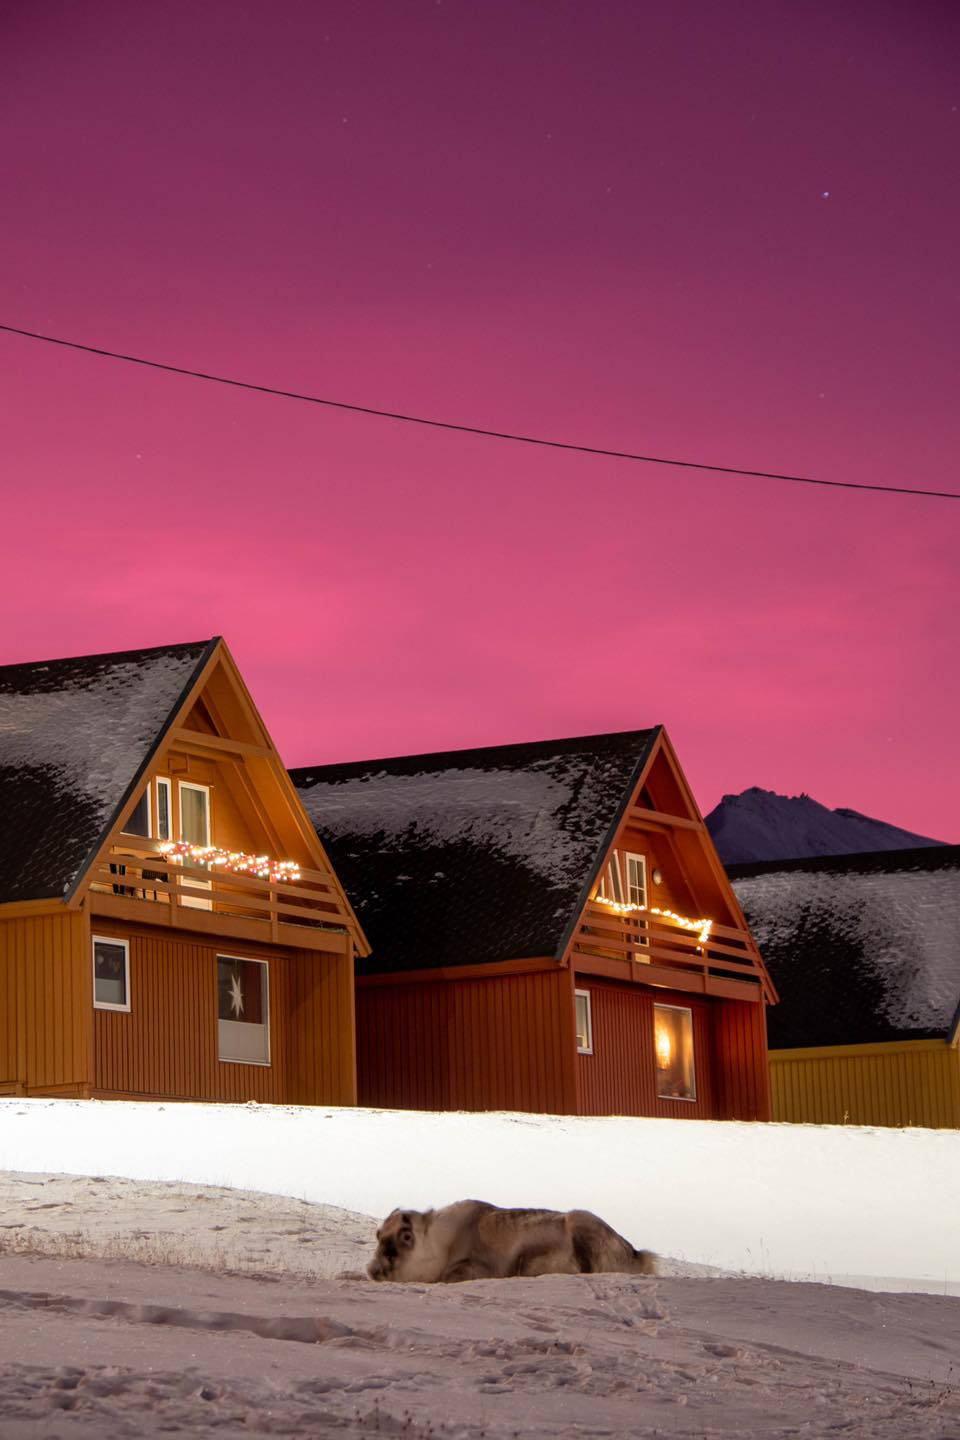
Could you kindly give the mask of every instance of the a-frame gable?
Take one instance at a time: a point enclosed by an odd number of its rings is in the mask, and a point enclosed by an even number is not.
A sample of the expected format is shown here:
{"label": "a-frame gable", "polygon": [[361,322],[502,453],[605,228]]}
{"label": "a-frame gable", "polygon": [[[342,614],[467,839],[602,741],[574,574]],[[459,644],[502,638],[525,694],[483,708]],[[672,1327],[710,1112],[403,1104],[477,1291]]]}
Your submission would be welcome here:
{"label": "a-frame gable", "polygon": [[208,649],[115,812],[111,823],[68,899],[76,905],[109,868],[113,851],[131,837],[124,832],[146,783],[159,777],[172,781],[199,771],[201,781],[213,772],[223,800],[249,837],[252,853],[269,852],[274,861],[288,860],[297,865],[305,879],[326,888],[332,902],[324,911],[324,919],[347,927],[356,954],[369,954],[367,939],[282,761],[224,640],[217,636]]}
{"label": "a-frame gable", "polygon": [[[625,968],[634,980],[733,997],[757,986],[768,1003],[777,1000],[774,988],[668,736],[660,726],[639,765],[610,834],[598,852],[579,907],[557,954],[563,964],[613,974]],[[629,853],[645,857],[646,886],[645,905],[635,906],[622,894],[619,900],[600,893],[609,864]]]}

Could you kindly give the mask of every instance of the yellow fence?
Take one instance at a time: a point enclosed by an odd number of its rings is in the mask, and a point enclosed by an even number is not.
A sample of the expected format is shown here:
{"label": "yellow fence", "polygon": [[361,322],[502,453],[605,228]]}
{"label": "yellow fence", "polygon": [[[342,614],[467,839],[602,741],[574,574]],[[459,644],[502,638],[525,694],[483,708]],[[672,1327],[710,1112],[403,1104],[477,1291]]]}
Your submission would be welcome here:
{"label": "yellow fence", "polygon": [[943,1127],[960,1127],[960,1051],[941,1040],[770,1051],[770,1065],[773,1121],[837,1124]]}

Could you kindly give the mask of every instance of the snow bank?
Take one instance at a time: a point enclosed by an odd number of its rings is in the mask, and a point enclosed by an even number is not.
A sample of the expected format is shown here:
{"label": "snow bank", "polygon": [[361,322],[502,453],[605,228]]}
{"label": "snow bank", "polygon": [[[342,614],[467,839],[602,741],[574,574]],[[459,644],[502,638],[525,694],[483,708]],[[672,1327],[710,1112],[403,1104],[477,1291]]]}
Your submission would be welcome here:
{"label": "snow bank", "polygon": [[0,1099],[0,1169],[181,1181],[264,1191],[381,1216],[398,1204],[425,1209],[470,1196],[504,1204],[593,1209],[633,1241],[664,1254],[755,1275],[960,1295],[960,1132],[505,1114],[434,1113],[286,1107]]}

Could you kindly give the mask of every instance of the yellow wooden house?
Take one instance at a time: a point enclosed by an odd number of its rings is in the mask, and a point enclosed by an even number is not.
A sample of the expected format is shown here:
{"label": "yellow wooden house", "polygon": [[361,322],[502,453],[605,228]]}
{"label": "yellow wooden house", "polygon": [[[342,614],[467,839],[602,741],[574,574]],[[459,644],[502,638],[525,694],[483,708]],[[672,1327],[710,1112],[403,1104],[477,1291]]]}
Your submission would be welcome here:
{"label": "yellow wooden house", "polygon": [[960,846],[938,846],[896,851],[727,867],[736,893],[781,998],[769,1017],[769,1050],[773,1120],[862,1125],[960,1127]]}
{"label": "yellow wooden house", "polygon": [[0,1095],[353,1104],[356,1099],[353,957],[369,951],[356,917],[223,640],[0,667]]}

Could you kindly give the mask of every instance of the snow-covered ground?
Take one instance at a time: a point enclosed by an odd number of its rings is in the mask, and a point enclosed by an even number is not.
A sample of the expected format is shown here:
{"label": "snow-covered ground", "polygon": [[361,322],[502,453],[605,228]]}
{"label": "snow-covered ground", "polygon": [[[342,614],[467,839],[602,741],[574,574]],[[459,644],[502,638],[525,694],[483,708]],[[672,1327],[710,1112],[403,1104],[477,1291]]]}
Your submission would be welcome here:
{"label": "snow-covered ground", "polygon": [[429,1113],[345,1109],[5,1099],[0,1102],[0,1170],[125,1177],[256,1190],[379,1217],[397,1205],[426,1209],[470,1196],[503,1204],[592,1209],[638,1245],[680,1259],[751,1275],[960,1296],[960,1132],[698,1122],[622,1118],[566,1118],[515,1114]]}

